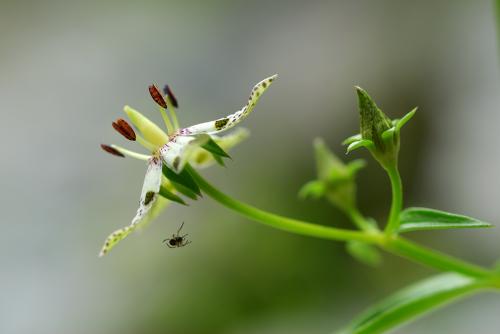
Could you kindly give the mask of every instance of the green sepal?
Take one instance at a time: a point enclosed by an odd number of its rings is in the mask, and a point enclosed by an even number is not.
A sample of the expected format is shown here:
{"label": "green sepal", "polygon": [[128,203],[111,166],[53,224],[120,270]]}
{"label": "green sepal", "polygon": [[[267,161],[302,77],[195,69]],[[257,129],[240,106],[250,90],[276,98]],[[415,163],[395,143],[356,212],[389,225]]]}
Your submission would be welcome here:
{"label": "green sepal", "polygon": [[382,261],[382,257],[380,253],[377,248],[373,247],[374,246],[358,241],[349,241],[346,245],[346,249],[349,254],[354,258],[362,263],[370,266],[375,267],[380,265]]}
{"label": "green sepal", "polygon": [[373,142],[371,140],[363,139],[361,140],[352,142],[347,148],[346,153],[347,154],[356,149],[357,149],[361,147],[365,147],[369,149],[372,149],[374,146]]}
{"label": "green sepal", "polygon": [[396,132],[396,131],[395,127],[391,127],[391,128],[387,130],[382,133],[382,139],[384,142],[385,143],[389,141],[393,140],[394,136],[394,135]]}
{"label": "green sepal", "polygon": [[342,145],[348,145],[356,141],[358,141],[362,139],[362,137],[360,133],[355,135],[354,135],[347,138],[342,142]]}
{"label": "green sepal", "polygon": [[180,184],[173,182],[172,183],[172,184],[177,191],[183,195],[193,200],[198,200],[198,196],[200,196],[188,188]]}
{"label": "green sepal", "polygon": [[351,161],[348,164],[347,162],[347,167],[349,171],[349,174],[354,175],[360,170],[366,166],[366,161],[362,159],[358,159]]}
{"label": "green sepal", "polygon": [[419,208],[415,207],[405,209],[400,215],[400,226],[398,232],[402,233],[406,232],[424,230],[436,230],[460,228],[477,228],[492,227],[492,224],[470,217],[427,208]]}
{"label": "green sepal", "polygon": [[414,109],[409,112],[404,116],[400,119],[395,121],[394,123],[396,123],[395,126],[396,132],[399,133],[401,129],[415,114],[418,108],[419,107],[415,107]]}
{"label": "green sepal", "polygon": [[225,165],[224,161],[222,157],[216,154],[212,153],[211,154],[212,156],[215,161],[220,165],[224,167],[225,167]]}
{"label": "green sepal", "polygon": [[227,158],[231,158],[228,153],[223,150],[211,137],[205,144],[201,145],[202,148],[208,151],[214,155],[221,157]]}
{"label": "green sepal", "polygon": [[165,187],[163,186],[161,186],[159,192],[160,195],[167,199],[171,201],[176,202],[183,205],[188,205],[183,199],[172,192]]}
{"label": "green sepal", "polygon": [[201,191],[199,187],[186,168],[185,168],[178,174],[173,171],[164,164],[163,165],[162,171],[164,176],[172,182],[181,193],[182,191],[175,185],[179,185],[189,190],[195,194],[201,196]]}
{"label": "green sepal", "polygon": [[318,199],[324,196],[327,189],[327,187],[324,181],[318,180],[314,180],[307,183],[300,189],[298,194],[300,198],[304,199],[307,198],[311,198]]}
{"label": "green sepal", "polygon": [[373,306],[364,312],[358,317],[346,328],[338,332],[340,334],[374,334],[387,332],[389,330],[412,318],[430,311],[452,300],[465,295],[477,289],[481,282],[470,277],[454,273],[446,273],[429,278],[403,289]]}

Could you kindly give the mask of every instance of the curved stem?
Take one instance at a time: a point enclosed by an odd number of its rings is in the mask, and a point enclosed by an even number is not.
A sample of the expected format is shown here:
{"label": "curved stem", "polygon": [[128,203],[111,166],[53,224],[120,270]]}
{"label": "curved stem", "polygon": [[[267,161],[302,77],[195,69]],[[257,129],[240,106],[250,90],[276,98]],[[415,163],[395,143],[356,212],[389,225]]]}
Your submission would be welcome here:
{"label": "curved stem", "polygon": [[388,235],[391,235],[397,232],[400,222],[399,216],[402,208],[403,199],[402,184],[400,175],[396,164],[386,170],[389,176],[391,184],[392,194],[392,202],[388,222],[385,229],[385,233]]}
{"label": "curved stem", "polygon": [[[264,211],[234,199],[223,193],[209,183],[190,166],[185,166],[203,192],[221,204],[233,210],[250,219],[278,229],[297,234],[325,239],[346,241],[347,240],[355,240],[375,244],[389,252],[436,269],[461,273],[473,277],[495,277],[494,274],[486,269],[428,248],[418,245],[398,236],[390,236],[380,233],[375,230],[369,231],[353,231],[324,226],[285,217]],[[365,218],[360,215],[355,218],[365,220],[364,225],[368,224]]]}
{"label": "curved stem", "polygon": [[338,240],[355,240],[370,243],[381,243],[381,235],[372,233],[370,234],[358,231],[353,231],[314,224],[309,222],[302,221],[285,217],[264,211],[239,201],[228,196],[221,192],[210,184],[190,166],[187,164],[186,168],[202,190],[208,195],[221,204],[233,210],[250,219],[278,229],[297,234],[325,239]]}
{"label": "curved stem", "polygon": [[489,277],[493,276],[491,272],[484,268],[467,262],[432,249],[429,249],[419,245],[400,237],[389,238],[383,248],[386,250],[396,255],[404,257],[418,263],[422,263],[434,268],[445,271],[452,271],[464,274],[473,277]]}

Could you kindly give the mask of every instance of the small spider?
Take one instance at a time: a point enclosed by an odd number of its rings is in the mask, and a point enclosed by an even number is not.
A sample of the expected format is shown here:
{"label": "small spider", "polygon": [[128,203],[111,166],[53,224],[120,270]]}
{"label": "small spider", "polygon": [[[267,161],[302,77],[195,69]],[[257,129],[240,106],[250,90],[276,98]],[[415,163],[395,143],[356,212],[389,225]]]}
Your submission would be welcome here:
{"label": "small spider", "polygon": [[180,232],[184,224],[184,221],[179,228],[177,232],[177,233],[172,235],[172,238],[168,238],[162,241],[170,248],[177,248],[185,246],[190,243],[192,242],[184,238],[189,234],[182,235],[181,237]]}

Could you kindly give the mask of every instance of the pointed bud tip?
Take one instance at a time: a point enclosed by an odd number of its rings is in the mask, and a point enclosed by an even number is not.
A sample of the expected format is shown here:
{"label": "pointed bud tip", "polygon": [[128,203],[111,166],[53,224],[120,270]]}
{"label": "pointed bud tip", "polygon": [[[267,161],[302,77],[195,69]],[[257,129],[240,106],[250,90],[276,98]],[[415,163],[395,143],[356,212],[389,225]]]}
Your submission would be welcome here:
{"label": "pointed bud tip", "polygon": [[136,136],[135,132],[132,127],[128,124],[128,122],[123,119],[119,118],[114,122],[112,124],[113,128],[128,140],[134,141],[136,140]]}
{"label": "pointed bud tip", "polygon": [[371,100],[371,98],[368,94],[366,90],[365,90],[359,86],[354,86],[355,89],[359,98],[362,98]]}
{"label": "pointed bud tip", "polygon": [[119,157],[125,157],[125,155],[124,155],[116,149],[111,146],[103,144],[100,145],[103,150],[108,153]]}

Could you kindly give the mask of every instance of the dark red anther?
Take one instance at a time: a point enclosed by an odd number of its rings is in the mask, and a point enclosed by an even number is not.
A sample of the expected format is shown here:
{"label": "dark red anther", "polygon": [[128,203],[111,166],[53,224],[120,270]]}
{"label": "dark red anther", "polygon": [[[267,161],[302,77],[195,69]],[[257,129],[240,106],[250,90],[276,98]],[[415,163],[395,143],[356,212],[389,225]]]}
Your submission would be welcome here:
{"label": "dark red anther", "polygon": [[127,139],[133,141],[137,140],[136,139],[136,135],[133,129],[125,120],[120,118],[116,120],[116,121],[112,123],[113,128]]}
{"label": "dark red anther", "polygon": [[156,86],[155,85],[151,85],[148,87],[151,96],[156,103],[160,106],[166,109],[167,107],[167,105],[163,97]]}
{"label": "dark red anther", "polygon": [[165,85],[163,90],[164,94],[168,96],[169,97],[172,104],[175,108],[178,108],[178,102],[169,85]]}
{"label": "dark red anther", "polygon": [[125,157],[124,155],[114,148],[108,145],[102,144],[101,143],[101,148],[108,153],[112,154],[113,155],[121,157]]}

